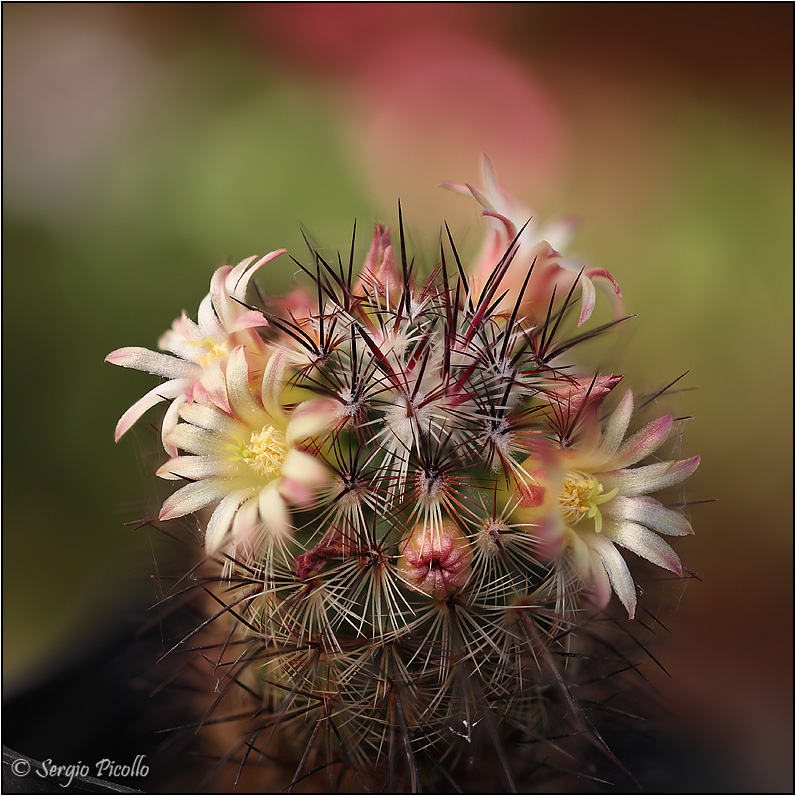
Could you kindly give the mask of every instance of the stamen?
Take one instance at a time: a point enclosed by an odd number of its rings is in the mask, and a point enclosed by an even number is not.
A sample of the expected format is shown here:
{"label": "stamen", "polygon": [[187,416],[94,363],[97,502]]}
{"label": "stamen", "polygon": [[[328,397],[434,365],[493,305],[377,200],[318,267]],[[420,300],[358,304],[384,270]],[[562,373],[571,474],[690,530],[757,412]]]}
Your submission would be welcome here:
{"label": "stamen", "polygon": [[241,458],[260,475],[272,477],[280,473],[282,463],[287,452],[283,433],[275,429],[273,425],[268,425],[258,432],[252,434],[248,444],[241,453]]}

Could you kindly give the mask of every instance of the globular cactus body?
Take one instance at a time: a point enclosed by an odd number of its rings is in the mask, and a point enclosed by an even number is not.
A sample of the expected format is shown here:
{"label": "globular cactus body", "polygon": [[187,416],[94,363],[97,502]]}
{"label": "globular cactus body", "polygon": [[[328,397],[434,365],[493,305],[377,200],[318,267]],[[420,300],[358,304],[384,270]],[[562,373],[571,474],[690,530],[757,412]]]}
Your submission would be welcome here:
{"label": "globular cactus body", "polygon": [[453,770],[480,736],[496,750],[505,787],[515,785],[501,737],[540,738],[577,711],[564,681],[567,657],[578,650],[578,627],[605,608],[615,591],[631,618],[636,610],[636,589],[618,545],[682,575],[678,556],[658,534],[680,535],[692,532],[684,516],[647,495],[681,481],[695,469],[698,459],[637,465],[656,451],[671,433],[672,417],[664,416],[625,439],[634,410],[629,390],[612,411],[606,411],[620,377],[588,374],[571,360],[574,347],[607,327],[582,331],[594,305],[593,279],[620,296],[610,273],[574,270],[546,241],[526,242],[527,227],[476,189],[469,189],[497,222],[478,264],[466,268],[448,233],[432,274],[421,279],[407,256],[402,225],[397,257],[387,228],[378,225],[361,274],[355,277],[352,262],[327,263],[317,251],[304,269],[314,282],[313,297],[297,295],[281,302],[248,303],[245,285],[265,258],[218,270],[196,325],[184,316],[161,345],[175,356],[122,348],[108,360],[167,376],[169,389],[140,402],[120,420],[119,436],[156,398],[170,400],[162,438],[170,459],[157,474],[189,482],[167,499],[159,517],[166,520],[213,508],[205,527],[205,580],[217,603],[209,625],[218,634],[216,667],[225,684],[212,706],[217,716],[234,718],[239,737],[226,754],[240,761],[277,748],[282,759],[292,759],[295,783],[314,770],[345,770],[365,788],[382,777],[390,788],[418,788],[425,771]]}

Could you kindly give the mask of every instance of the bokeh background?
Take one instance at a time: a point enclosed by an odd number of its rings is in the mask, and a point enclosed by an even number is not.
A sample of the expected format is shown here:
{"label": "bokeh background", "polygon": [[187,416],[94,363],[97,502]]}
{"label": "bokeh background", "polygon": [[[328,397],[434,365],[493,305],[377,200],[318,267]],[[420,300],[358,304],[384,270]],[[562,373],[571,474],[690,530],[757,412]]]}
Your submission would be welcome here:
{"label": "bokeh background", "polygon": [[[434,246],[440,223],[447,218],[465,250],[481,235],[475,204],[436,187],[443,180],[479,182],[480,153],[489,152],[501,180],[544,218],[567,211],[583,218],[574,249],[614,273],[637,320],[616,341],[616,367],[638,391],[656,388],[689,370],[674,406],[690,420],[682,450],[704,457],[688,496],[718,502],[690,507],[697,534],[677,547],[688,567],[700,576],[685,587],[671,632],[654,649],[672,676],[647,672],[681,722],[685,759],[691,748],[739,792],[788,792],[793,788],[793,496],[792,476],[793,118],[793,5],[785,3],[589,4],[102,4],[16,3],[3,5],[3,665],[5,697],[19,703],[102,643],[127,615],[154,599],[158,539],[125,523],[155,513],[153,434],[144,423],[115,447],[112,431],[119,414],[153,384],[152,378],[102,363],[107,352],[122,345],[152,346],[182,308],[194,313],[216,265],[284,246],[302,256],[301,231],[329,250],[347,247],[354,218],[363,231],[378,219],[395,225],[399,195],[416,250]],[[296,271],[285,260],[259,281],[273,294],[292,288]],[[683,792],[710,788],[711,775],[684,761]],[[44,710],[28,718],[29,735],[59,723]],[[104,678],[101,654],[83,675]]]}

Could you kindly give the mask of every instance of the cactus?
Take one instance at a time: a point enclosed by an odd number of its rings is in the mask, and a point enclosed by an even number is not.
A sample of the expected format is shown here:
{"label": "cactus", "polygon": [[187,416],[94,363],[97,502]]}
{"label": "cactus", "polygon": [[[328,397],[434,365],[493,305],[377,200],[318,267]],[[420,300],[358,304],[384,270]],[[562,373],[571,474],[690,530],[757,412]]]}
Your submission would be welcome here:
{"label": "cactus", "polygon": [[355,275],[355,251],[330,263],[315,249],[302,267],[312,288],[280,300],[246,296],[253,273],[283,251],[217,269],[195,324],[184,314],[160,341],[161,354],[138,348],[118,349],[107,360],[169,378],[127,411],[117,427],[117,440],[155,402],[169,401],[161,432],[168,459],[156,472],[161,478],[186,482],[163,503],[159,520],[201,517],[205,562],[188,579],[208,594],[205,620],[176,647],[204,649],[219,685],[205,700],[203,724],[215,726],[221,762],[234,761],[241,771],[264,757],[290,769],[280,787],[303,787],[313,774],[342,789],[422,789],[424,783],[451,781],[479,742],[495,758],[489,785],[514,790],[523,770],[507,754],[507,739],[527,743],[566,731],[586,731],[605,746],[569,687],[573,659],[585,651],[584,628],[606,611],[614,593],[632,620],[637,608],[636,586],[620,547],[682,577],[680,558],[659,534],[678,536],[693,532],[683,514],[648,495],[682,482],[697,466],[698,458],[642,464],[669,439],[674,422],[668,414],[628,435],[636,402],[631,390],[614,399],[621,376],[589,373],[575,358],[579,345],[627,319],[621,315],[599,327],[587,326],[595,304],[595,285],[605,287],[619,311],[622,295],[608,271],[577,268],[550,243],[565,228],[533,229],[522,209],[498,186],[487,160],[484,189],[449,185],[481,202],[490,227],[483,250],[473,263],[464,261],[446,227],[433,271],[424,277],[409,257],[399,205],[399,248],[395,252],[390,229],[377,224],[364,264]]}

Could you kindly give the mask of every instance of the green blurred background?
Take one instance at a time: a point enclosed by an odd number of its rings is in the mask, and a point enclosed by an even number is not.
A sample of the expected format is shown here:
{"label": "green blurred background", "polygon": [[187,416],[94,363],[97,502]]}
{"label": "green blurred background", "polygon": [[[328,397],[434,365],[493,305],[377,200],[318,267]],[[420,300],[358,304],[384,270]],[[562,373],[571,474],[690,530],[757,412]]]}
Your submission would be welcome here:
{"label": "green blurred background", "polygon": [[[793,7],[789,4],[17,4],[4,4],[3,443],[3,668],[6,693],[20,693],[71,658],[122,611],[152,599],[157,552],[150,534],[123,525],[157,510],[153,434],[143,423],[115,447],[112,428],[124,409],[154,384],[153,378],[102,363],[107,352],[122,345],[153,346],[182,308],[194,315],[216,265],[284,246],[302,256],[301,228],[321,247],[346,248],[355,217],[365,243],[372,222],[394,223],[398,195],[416,247],[433,246],[441,220],[448,219],[467,248],[481,237],[475,205],[435,187],[443,180],[479,182],[480,153],[488,151],[503,182],[544,217],[572,211],[584,220],[572,249],[613,272],[637,321],[617,342],[615,366],[639,392],[662,385],[689,369],[676,411],[696,416],[688,425],[682,451],[703,456],[688,497],[719,499],[689,510],[698,535],[678,545],[685,564],[702,578],[687,585],[671,634],[655,650],[673,676],[655,680],[668,702],[741,791],[787,791],[793,787],[793,512],[792,429]],[[295,285],[294,267],[284,262],[259,280],[271,293],[280,293]]]}

